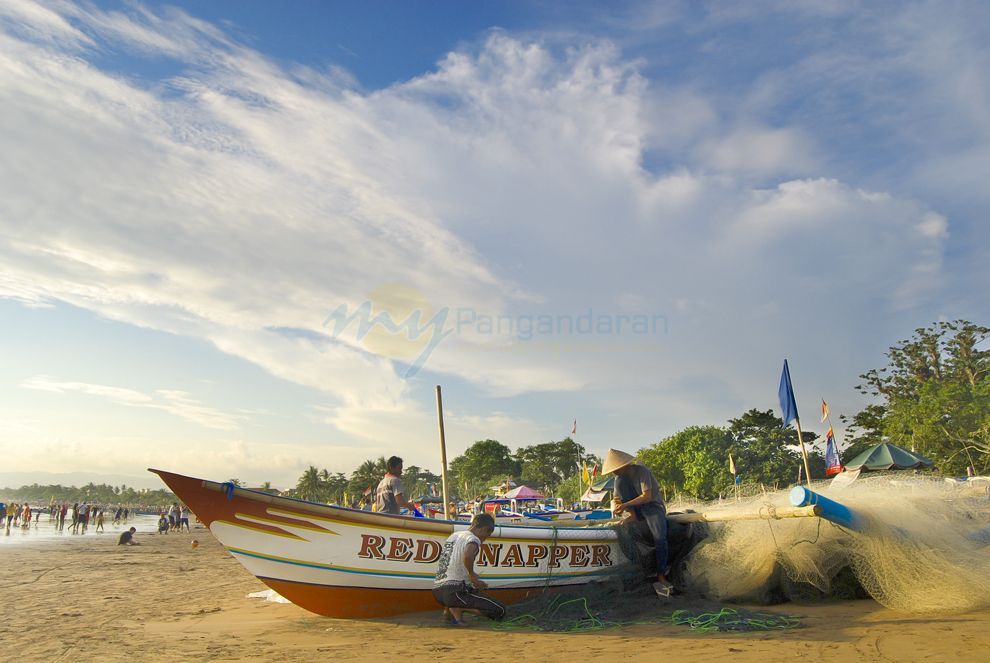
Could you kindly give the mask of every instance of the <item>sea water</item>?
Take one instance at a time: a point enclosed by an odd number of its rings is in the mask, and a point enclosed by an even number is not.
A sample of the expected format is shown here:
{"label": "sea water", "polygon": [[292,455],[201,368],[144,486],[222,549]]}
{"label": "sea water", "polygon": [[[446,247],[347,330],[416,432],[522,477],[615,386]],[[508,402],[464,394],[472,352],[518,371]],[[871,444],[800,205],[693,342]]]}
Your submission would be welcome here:
{"label": "sea water", "polygon": [[[127,522],[116,525],[112,523],[112,515],[104,518],[104,532],[96,532],[95,522],[91,521],[87,528],[86,533],[72,534],[71,521],[67,518],[63,531],[58,531],[55,527],[55,522],[49,520],[49,513],[43,512],[35,515],[37,523],[33,520],[28,528],[12,525],[8,532],[5,521],[0,531],[0,546],[7,545],[54,542],[55,541],[78,541],[92,539],[96,537],[116,540],[122,532],[132,527],[136,528],[138,534],[157,533],[158,515],[135,515],[128,518]],[[197,526],[191,523],[192,531],[196,532]],[[200,532],[203,525],[198,525]]]}

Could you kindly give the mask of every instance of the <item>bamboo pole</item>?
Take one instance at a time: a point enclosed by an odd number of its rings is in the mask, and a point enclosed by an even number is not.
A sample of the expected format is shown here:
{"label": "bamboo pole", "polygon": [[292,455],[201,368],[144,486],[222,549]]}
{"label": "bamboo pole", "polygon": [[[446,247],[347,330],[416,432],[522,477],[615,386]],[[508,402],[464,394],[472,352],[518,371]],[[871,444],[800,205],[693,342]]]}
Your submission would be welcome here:
{"label": "bamboo pole", "polygon": [[[813,505],[798,507],[763,505],[756,510],[731,510],[727,509],[704,512],[668,513],[666,517],[668,521],[684,524],[699,522],[705,522],[709,523],[748,520],[777,520],[793,518],[818,517],[822,515],[822,508],[818,505]],[[573,524],[569,521],[563,521],[567,526],[592,527],[622,523],[622,517],[606,520],[594,520],[578,521]]]}
{"label": "bamboo pole", "polygon": [[445,435],[441,389],[441,385],[436,385],[436,396],[439,436],[441,456],[441,477],[444,519],[451,520],[448,510],[449,501],[448,486],[447,461],[445,442]]}
{"label": "bamboo pole", "polygon": [[799,417],[794,419],[803,460],[805,474],[805,483],[810,486],[811,480],[807,451],[803,441],[803,437],[800,425]]}
{"label": "bamboo pole", "polygon": [[764,505],[760,507],[758,511],[743,511],[733,510],[667,514],[667,520],[680,523],[705,522],[724,522],[740,520],[775,520],[787,518],[814,517],[820,515],[821,509],[814,505],[801,507],[776,507]]}

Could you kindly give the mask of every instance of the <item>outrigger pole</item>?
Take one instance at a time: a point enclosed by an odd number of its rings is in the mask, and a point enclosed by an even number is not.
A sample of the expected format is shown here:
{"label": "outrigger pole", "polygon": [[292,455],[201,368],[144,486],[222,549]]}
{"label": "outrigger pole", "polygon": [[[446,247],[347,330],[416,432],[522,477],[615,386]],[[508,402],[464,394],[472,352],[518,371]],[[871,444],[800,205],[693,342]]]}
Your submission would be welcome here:
{"label": "outrigger pole", "polygon": [[446,455],[442,400],[441,389],[441,385],[436,385],[436,396],[439,436],[441,455],[441,478],[444,520],[451,519],[448,510],[449,501],[448,496],[447,460]]}
{"label": "outrigger pole", "polygon": [[817,507],[821,518],[851,530],[858,531],[862,529],[863,522],[856,512],[841,503],[836,502],[813,491],[804,486],[794,486],[789,493],[789,501],[795,508],[808,507]]}

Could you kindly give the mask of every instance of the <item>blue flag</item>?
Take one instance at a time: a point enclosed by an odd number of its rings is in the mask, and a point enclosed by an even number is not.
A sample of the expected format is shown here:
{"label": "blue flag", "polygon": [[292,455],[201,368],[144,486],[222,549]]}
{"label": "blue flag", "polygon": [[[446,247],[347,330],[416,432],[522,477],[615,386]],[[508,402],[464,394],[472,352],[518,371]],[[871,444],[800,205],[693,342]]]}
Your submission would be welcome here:
{"label": "blue flag", "polygon": [[797,407],[791,382],[787,360],[785,358],[778,392],[779,400],[782,413],[783,425],[785,427],[789,425],[791,421],[799,419]]}

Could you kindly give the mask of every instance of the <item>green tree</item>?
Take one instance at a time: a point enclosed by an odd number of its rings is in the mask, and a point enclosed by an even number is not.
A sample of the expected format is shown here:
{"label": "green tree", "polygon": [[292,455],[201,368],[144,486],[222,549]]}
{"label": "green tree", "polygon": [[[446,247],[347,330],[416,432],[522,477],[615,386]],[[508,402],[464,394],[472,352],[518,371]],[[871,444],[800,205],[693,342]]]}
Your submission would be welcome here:
{"label": "green tree", "polygon": [[984,430],[990,427],[990,350],[981,349],[981,345],[990,335],[990,329],[964,320],[938,322],[915,331],[911,338],[898,342],[887,351],[888,365],[861,374],[858,390],[877,401],[853,417],[865,422],[873,440],[878,432],[894,443],[914,450],[932,459],[943,473],[964,474],[967,465],[974,465],[978,472],[990,471],[990,455],[982,451],[986,441]]}
{"label": "green tree", "polygon": [[734,444],[734,438],[727,429],[713,426],[692,426],[639,451],[638,458],[652,471],[665,495],[669,498],[678,492],[702,499],[713,499],[732,488],[732,477],[728,468],[728,455]]}
{"label": "green tree", "polygon": [[519,477],[520,464],[513,456],[509,448],[495,440],[488,439],[475,442],[461,455],[453,459],[450,464],[450,472],[454,479],[451,489],[453,493],[466,498],[487,492],[490,486],[507,477]]}
{"label": "green tree", "polygon": [[339,504],[347,506],[344,494],[348,493],[349,481],[347,477],[342,473],[338,472],[332,473],[324,469],[321,473],[321,482],[323,483],[325,500],[332,503]]}
{"label": "green tree", "polygon": [[[796,429],[782,427],[783,421],[770,410],[766,411],[751,409],[738,418],[729,420],[729,431],[733,439],[733,454],[737,470],[744,483],[759,483],[767,486],[780,487],[796,482],[799,468],[803,466]],[[803,437],[808,453],[812,479],[823,479],[825,467],[823,453],[811,446],[817,436],[815,432],[803,431]]]}
{"label": "green tree", "polygon": [[886,408],[878,404],[870,404],[850,418],[844,415],[839,417],[846,425],[846,436],[841,451],[842,462],[846,463],[854,458],[866,449],[882,442],[884,434],[884,418],[886,414]]}
{"label": "green tree", "polygon": [[554,490],[554,495],[562,499],[566,507],[577,501],[587,488],[587,484],[583,482],[582,477],[578,474],[574,474],[557,485]]}
{"label": "green tree", "polygon": [[425,495],[429,494],[431,485],[435,484],[439,485],[441,481],[441,477],[417,466],[412,465],[403,469],[403,486],[407,493],[408,499],[417,499]]}
{"label": "green tree", "polygon": [[568,437],[562,440],[538,444],[518,449],[515,456],[521,467],[521,478],[525,481],[552,489],[565,480],[580,473],[582,463],[597,462],[597,457],[587,454],[585,448]]}
{"label": "green tree", "polygon": [[321,480],[319,470],[311,464],[304,472],[297,482],[296,489],[296,495],[301,499],[312,501],[321,501],[323,498],[323,484]]}
{"label": "green tree", "polygon": [[370,459],[365,461],[352,473],[348,482],[347,491],[353,495],[361,495],[368,489],[374,490],[387,471],[385,456],[381,456],[377,459]]}

